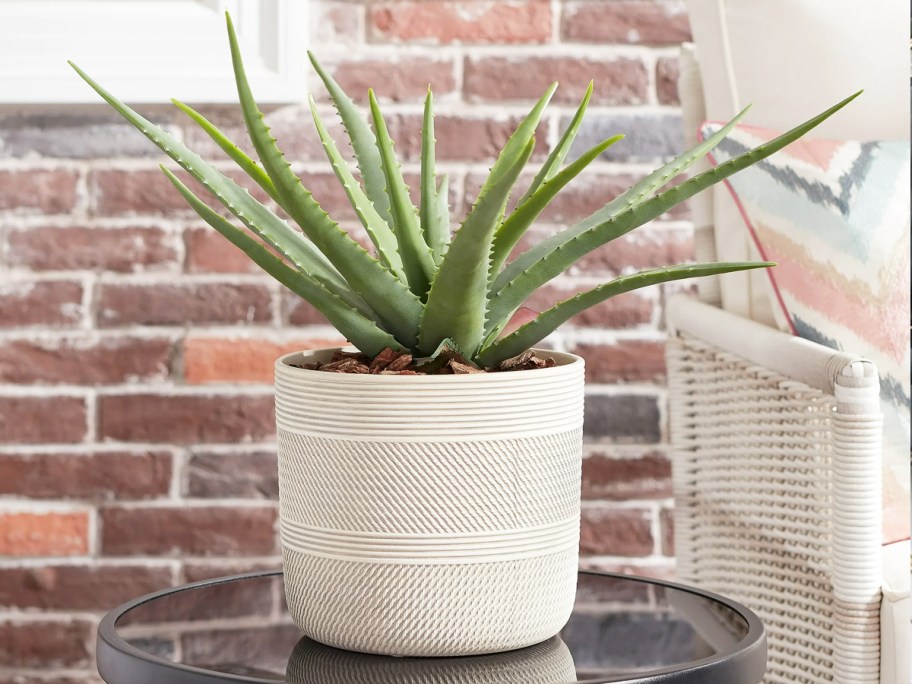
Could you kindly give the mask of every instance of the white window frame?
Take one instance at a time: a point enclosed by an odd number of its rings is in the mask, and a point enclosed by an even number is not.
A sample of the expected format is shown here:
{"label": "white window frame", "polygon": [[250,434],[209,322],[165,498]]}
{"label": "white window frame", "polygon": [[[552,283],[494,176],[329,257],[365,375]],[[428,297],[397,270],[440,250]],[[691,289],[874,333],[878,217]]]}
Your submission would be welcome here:
{"label": "white window frame", "polygon": [[229,11],[241,42],[247,70],[257,101],[265,103],[303,102],[307,92],[307,0],[0,0],[0,104],[36,104],[99,103],[99,97],[66,65],[69,58],[119,98],[130,103],[163,103],[175,98],[191,103],[234,103],[238,100],[231,72],[224,12]]}

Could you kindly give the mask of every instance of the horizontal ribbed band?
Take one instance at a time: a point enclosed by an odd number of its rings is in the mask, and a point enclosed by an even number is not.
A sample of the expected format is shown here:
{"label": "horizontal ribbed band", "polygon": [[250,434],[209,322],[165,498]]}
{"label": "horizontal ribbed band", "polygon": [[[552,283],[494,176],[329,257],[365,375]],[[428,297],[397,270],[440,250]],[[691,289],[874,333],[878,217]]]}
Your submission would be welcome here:
{"label": "horizontal ribbed band", "polygon": [[547,434],[575,429],[582,424],[584,383],[583,360],[573,355],[547,351],[540,353],[553,356],[559,365],[549,368],[510,372],[459,375],[415,376],[326,373],[291,366],[330,358],[333,349],[285,355],[276,361],[276,420],[279,428],[297,434],[361,440],[446,441],[471,438],[496,439]]}
{"label": "horizontal ribbed band", "polygon": [[286,549],[309,555],[355,562],[414,565],[457,564],[499,562],[538,557],[576,548],[579,541],[579,516],[574,516],[564,520],[535,527],[468,534],[396,534],[363,532],[313,527],[282,518],[281,523],[282,544]]}

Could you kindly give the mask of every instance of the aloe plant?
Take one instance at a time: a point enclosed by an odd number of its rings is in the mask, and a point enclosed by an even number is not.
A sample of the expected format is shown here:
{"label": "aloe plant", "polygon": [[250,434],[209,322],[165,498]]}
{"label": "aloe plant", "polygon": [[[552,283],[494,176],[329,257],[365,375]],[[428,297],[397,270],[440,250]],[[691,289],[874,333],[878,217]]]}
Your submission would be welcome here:
{"label": "aloe plant", "polygon": [[519,240],[553,198],[621,135],[606,139],[564,167],[592,93],[591,83],[566,131],[511,212],[507,210],[509,198],[534,149],[536,128],[557,84],[552,85],[514,131],[494,163],[471,210],[451,237],[447,176],[438,179],[435,168],[433,98],[429,87],[424,106],[419,208],[411,200],[388,130],[372,90],[368,119],[311,54],[311,61],[326,87],[345,128],[357,162],[360,181],[327,132],[311,97],[310,104],[315,126],[331,166],[372,243],[374,253],[368,252],[325,212],[289,166],[254,99],[231,21],[227,16],[230,49],[241,109],[258,160],[252,159],[203,116],[185,104],[174,101],[294,222],[296,228],[162,129],[141,116],[71,63],[72,68],[108,103],[202,185],[241,225],[213,210],[165,166],[161,168],[198,215],[286,287],[312,304],[356,347],[372,357],[387,347],[426,357],[449,345],[480,366],[493,366],[528,349],[577,313],[620,293],[675,280],[771,266],[769,262],[733,262],[676,265],[622,276],[561,302],[505,335],[505,326],[530,295],[588,253],[655,218],[686,199],[792,143],[854,99],[859,92],[777,138],[668,189],[662,188],[716,146],[746,113],[746,108],[713,136],[659,168],[587,218],[507,261]]}

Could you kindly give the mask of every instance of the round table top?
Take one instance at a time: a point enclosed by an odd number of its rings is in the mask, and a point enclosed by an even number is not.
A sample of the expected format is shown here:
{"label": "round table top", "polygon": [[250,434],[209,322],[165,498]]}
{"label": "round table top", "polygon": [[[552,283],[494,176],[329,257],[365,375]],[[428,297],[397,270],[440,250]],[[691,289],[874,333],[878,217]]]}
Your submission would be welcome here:
{"label": "round table top", "polygon": [[761,621],[748,609],[723,597],[668,582],[604,573],[579,572],[575,611],[561,634],[539,645],[500,654],[454,658],[397,658],[340,651],[302,636],[286,611],[281,572],[259,572],[198,582],[144,596],[112,610],[99,625],[98,670],[108,684],[162,680],[171,684],[347,682],[354,684],[377,682],[535,682],[559,684],[570,682],[626,682],[632,684],[694,684],[715,681],[731,684],[758,684],[766,665],[766,639]]}

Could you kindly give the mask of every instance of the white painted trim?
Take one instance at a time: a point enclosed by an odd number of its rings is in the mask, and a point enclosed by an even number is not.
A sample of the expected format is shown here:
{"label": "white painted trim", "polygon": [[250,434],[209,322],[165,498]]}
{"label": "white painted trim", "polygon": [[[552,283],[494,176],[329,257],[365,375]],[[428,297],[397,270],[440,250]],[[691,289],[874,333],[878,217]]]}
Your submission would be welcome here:
{"label": "white painted trim", "polygon": [[242,44],[248,72],[257,100],[264,103],[302,102],[306,97],[307,2],[298,0],[75,0],[0,0],[0,104],[99,103],[98,97],[65,63],[70,58],[117,96],[132,103],[161,103],[176,98],[192,103],[235,103],[236,99],[223,13],[230,10]]}

